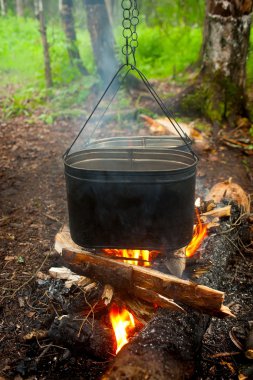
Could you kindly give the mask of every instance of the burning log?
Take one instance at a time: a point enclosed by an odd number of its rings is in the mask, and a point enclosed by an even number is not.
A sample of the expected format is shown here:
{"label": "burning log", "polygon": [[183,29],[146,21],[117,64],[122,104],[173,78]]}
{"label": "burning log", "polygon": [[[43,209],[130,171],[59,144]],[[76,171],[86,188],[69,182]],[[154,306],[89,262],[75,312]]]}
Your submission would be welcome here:
{"label": "burning log", "polygon": [[[199,285],[191,281],[184,280],[149,268],[129,265],[109,258],[83,251],[79,253],[63,249],[62,256],[65,263],[76,273],[90,277],[105,284],[108,283],[122,292],[134,293],[139,295],[141,299],[143,295],[139,288],[144,288],[152,292],[155,292],[161,295],[177,302],[181,302],[196,309],[209,314],[221,317],[225,317],[231,314],[230,310],[223,305],[224,297],[224,293],[203,285]],[[148,299],[145,294],[145,301]]]}
{"label": "burning log", "polygon": [[[118,380],[122,379],[135,380],[139,378],[170,379],[172,378],[176,380],[189,379],[193,377],[198,359],[197,358],[203,337],[210,322],[210,318],[208,316],[194,312],[190,307],[185,307],[187,314],[162,310],[159,311],[138,336],[134,337],[122,350],[117,356],[108,372],[104,375],[103,380]],[[227,276],[227,265],[230,259],[234,254],[237,246],[234,242],[238,233],[238,225],[237,228],[229,229],[227,233],[216,234],[210,237],[208,244],[203,255],[204,259],[208,259],[213,263],[212,268],[201,277],[200,283],[204,285],[214,286],[219,289],[226,288]],[[251,343],[246,346],[250,351]]]}
{"label": "burning log", "polygon": [[182,307],[175,303],[173,299],[169,299],[149,289],[148,290],[137,285],[138,286],[134,286],[133,293],[136,297],[141,299],[145,301],[163,308],[178,311],[184,312],[186,311]]}
{"label": "burning log", "polygon": [[99,255],[93,254],[84,250],[73,242],[68,228],[64,226],[61,232],[56,235],[55,243],[55,247],[58,253],[62,253],[62,260],[76,273],[83,274],[105,284],[109,284],[119,291],[125,293],[131,294],[140,299],[160,307],[166,308],[172,310],[184,311],[183,307],[175,302],[182,302],[196,308],[200,308],[203,311],[215,315],[225,317],[230,315],[229,309],[223,306],[224,294],[218,291],[197,285],[193,282],[180,279],[151,269],[127,264]]}
{"label": "burning log", "polygon": [[120,351],[110,369],[106,375],[104,375],[103,380],[115,380],[126,379],[130,380],[143,379],[173,379],[178,380],[191,378],[194,372],[194,364],[196,352],[201,344],[203,333],[207,327],[208,317],[202,315],[192,311],[188,308],[188,314],[184,314],[176,312],[169,312],[164,310],[160,310],[145,328],[127,345]]}

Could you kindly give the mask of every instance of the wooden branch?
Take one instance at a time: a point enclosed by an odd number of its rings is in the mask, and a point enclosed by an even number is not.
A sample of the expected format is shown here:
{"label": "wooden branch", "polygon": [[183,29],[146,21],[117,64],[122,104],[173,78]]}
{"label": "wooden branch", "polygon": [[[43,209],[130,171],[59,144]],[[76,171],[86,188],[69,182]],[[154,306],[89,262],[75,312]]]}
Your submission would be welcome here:
{"label": "wooden branch", "polygon": [[135,286],[133,290],[133,294],[138,298],[140,298],[145,301],[153,304],[154,305],[164,308],[176,311],[186,312],[185,311],[182,307],[175,303],[173,299],[169,299],[151,290],[148,290],[144,288],[137,285],[138,286]]}
{"label": "wooden branch", "polygon": [[224,293],[213,289],[203,285],[199,285],[193,282],[174,277],[149,268],[134,266],[119,262],[109,258],[83,251],[79,253],[63,249],[62,255],[64,262],[75,272],[92,278],[105,284],[109,284],[118,289],[124,292],[132,293],[136,292],[136,286],[147,289],[151,291],[156,292],[167,298],[175,300],[177,302],[181,302],[205,313],[221,317],[225,317],[229,314],[222,309],[222,304],[224,300]]}
{"label": "wooden branch", "polygon": [[103,293],[101,297],[106,306],[108,306],[111,302],[113,298],[114,292],[114,291],[113,287],[107,284],[106,284],[104,288]]}
{"label": "wooden branch", "polygon": [[209,216],[221,218],[222,217],[226,217],[231,215],[231,205],[229,205],[221,208],[217,208],[207,212],[201,214],[201,216]]}

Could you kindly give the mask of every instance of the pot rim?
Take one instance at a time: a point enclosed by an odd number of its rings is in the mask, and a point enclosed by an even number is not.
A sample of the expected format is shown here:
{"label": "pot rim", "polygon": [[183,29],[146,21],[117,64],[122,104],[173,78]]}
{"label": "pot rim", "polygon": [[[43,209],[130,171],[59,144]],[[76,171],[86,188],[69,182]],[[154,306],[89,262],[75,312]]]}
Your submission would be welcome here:
{"label": "pot rim", "polygon": [[[185,152],[174,149],[137,149],[139,148],[131,149],[114,149],[85,149],[71,154],[64,158],[64,165],[69,175],[71,171],[82,173],[87,173],[126,174],[131,175],[167,173],[175,174],[185,172],[195,168],[198,162],[198,158],[195,153]],[[122,162],[130,160],[134,161],[143,160],[152,162],[153,161],[159,162],[166,161],[169,163],[177,162],[181,164],[181,166],[174,169],[157,169],[147,170],[141,169],[137,170],[115,169],[107,169],[103,168],[99,169],[90,168],[82,168],[74,166],[77,162],[85,161],[85,157],[80,159],[82,155],[92,157],[87,157],[87,161],[92,159],[101,160],[103,159],[109,161],[117,160],[117,161],[121,160]],[[144,157],[144,155],[148,155],[148,157]]]}

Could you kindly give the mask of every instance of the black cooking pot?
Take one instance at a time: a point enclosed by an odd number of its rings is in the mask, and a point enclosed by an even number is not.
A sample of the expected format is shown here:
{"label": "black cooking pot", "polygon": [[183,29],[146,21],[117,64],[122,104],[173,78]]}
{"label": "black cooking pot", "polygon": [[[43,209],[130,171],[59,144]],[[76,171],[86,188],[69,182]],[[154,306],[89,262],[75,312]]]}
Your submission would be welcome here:
{"label": "black cooking pot", "polygon": [[65,156],[64,160],[69,214],[70,231],[73,241],[79,245],[92,248],[166,249],[167,250],[175,250],[188,244],[192,238],[194,214],[194,199],[197,157],[192,153],[171,149],[122,149],[95,149],[85,150]]}
{"label": "black cooking pot", "polygon": [[186,135],[183,141],[180,136],[130,136],[128,137],[114,137],[101,139],[90,142],[87,146],[88,149],[121,149],[119,148],[128,149],[142,148],[144,149],[148,148],[163,149],[175,149],[184,151],[189,152],[189,148],[192,143],[191,139]]}

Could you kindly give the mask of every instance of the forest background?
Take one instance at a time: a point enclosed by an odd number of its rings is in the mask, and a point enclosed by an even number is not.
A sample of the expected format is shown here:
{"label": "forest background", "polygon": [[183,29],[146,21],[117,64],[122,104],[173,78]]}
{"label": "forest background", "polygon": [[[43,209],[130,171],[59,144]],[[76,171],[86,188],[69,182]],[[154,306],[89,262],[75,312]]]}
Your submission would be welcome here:
{"label": "forest background", "polygon": [[[102,81],[99,75],[99,58],[94,57],[92,46],[92,37],[88,27],[86,2],[82,0],[68,1],[1,0],[0,37],[0,64],[1,86],[0,101],[4,117],[8,118],[13,116],[32,114],[35,108],[42,108],[38,118],[51,125],[58,116],[75,116],[85,115],[84,106],[91,89]],[[140,23],[138,27],[139,45],[136,51],[136,57],[138,66],[149,78],[186,85],[191,78],[200,58],[202,44],[205,13],[205,0],[181,0],[173,1],[161,0],[155,3],[147,0],[142,0],[138,2],[140,9]],[[105,1],[115,40],[115,55],[119,63],[125,60],[121,50],[123,44],[122,33],[122,10],[119,1],[109,0]],[[39,8],[43,4],[43,12],[50,64],[50,78],[45,78],[45,69],[43,61],[43,50],[39,22],[35,16],[36,2]],[[74,39],[75,48],[80,56],[71,58],[71,36],[66,34],[62,9],[65,3],[69,6],[73,18],[66,22],[73,23]],[[253,79],[253,52],[251,43],[248,55],[247,66],[247,89],[251,86]],[[173,98],[173,92],[165,95]],[[103,65],[103,57],[99,57]],[[111,77],[108,72],[108,82]]]}

